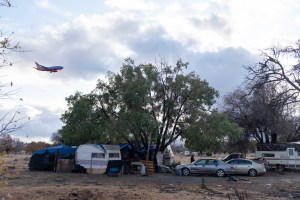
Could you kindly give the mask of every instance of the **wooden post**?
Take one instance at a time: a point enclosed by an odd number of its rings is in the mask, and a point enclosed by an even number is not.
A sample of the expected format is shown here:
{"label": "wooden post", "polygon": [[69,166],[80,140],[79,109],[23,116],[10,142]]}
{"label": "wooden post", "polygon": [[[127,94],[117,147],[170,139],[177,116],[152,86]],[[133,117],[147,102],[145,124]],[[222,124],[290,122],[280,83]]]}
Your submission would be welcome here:
{"label": "wooden post", "polygon": [[58,150],[56,150],[55,153],[54,166],[54,172],[58,171],[57,170],[58,156]]}
{"label": "wooden post", "polygon": [[150,134],[148,145],[147,151],[146,164],[146,173],[150,172],[149,171],[149,159],[150,151],[151,139],[151,135],[153,134]]}
{"label": "wooden post", "polygon": [[201,180],[202,179],[201,185],[201,189],[207,189],[205,182],[205,180],[202,176]]}

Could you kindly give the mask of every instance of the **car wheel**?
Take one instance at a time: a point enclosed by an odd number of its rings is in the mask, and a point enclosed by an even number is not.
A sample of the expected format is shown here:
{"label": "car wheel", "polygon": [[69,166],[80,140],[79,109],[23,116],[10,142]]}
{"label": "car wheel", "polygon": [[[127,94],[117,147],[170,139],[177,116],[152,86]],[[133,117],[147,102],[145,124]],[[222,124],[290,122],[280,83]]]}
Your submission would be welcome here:
{"label": "car wheel", "polygon": [[183,168],[182,171],[182,175],[185,175],[186,176],[190,175],[190,170],[187,168]]}
{"label": "car wheel", "polygon": [[249,176],[253,177],[256,176],[257,176],[257,171],[254,169],[250,169],[248,172]]}
{"label": "car wheel", "polygon": [[221,169],[218,169],[216,173],[217,176],[220,177],[224,177],[225,175],[225,171]]}

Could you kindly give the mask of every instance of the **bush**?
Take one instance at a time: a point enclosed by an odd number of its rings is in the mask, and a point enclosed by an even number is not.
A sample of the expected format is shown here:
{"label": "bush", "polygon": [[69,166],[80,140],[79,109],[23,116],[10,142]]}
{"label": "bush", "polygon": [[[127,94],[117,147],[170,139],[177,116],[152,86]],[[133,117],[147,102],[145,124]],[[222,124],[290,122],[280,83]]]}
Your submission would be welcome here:
{"label": "bush", "polygon": [[0,153],[0,191],[5,187],[6,187],[8,183],[7,180],[8,174],[4,165],[5,165],[4,159],[3,161],[1,158],[3,155],[3,153]]}

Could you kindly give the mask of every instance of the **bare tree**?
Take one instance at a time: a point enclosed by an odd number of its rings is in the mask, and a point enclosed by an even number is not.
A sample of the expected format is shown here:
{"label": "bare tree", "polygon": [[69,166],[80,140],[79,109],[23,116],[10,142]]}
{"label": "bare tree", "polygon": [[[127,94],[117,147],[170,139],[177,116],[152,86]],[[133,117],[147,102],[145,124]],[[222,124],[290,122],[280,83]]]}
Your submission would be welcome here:
{"label": "bare tree", "polygon": [[[14,132],[22,128],[28,124],[30,118],[20,115],[20,106],[15,109],[11,110],[0,116],[0,133],[8,134],[9,133]],[[9,59],[9,55],[13,52],[18,52],[20,48],[19,42],[14,42],[14,32],[11,32],[0,30],[0,68],[8,67],[14,65]],[[13,86],[13,82],[3,83],[0,78],[0,100],[9,99],[18,91],[10,88],[14,87]],[[9,0],[0,0],[0,6],[11,7],[11,4]]]}
{"label": "bare tree", "polygon": [[13,141],[10,135],[5,133],[0,133],[0,152],[3,152],[6,151],[4,152],[9,153],[11,150],[13,146],[12,145],[12,141]]}
{"label": "bare tree", "polygon": [[13,138],[12,145],[12,150],[15,154],[18,153],[19,153],[23,150],[26,150],[24,149],[25,147],[25,143],[20,140],[19,138],[15,138],[14,140]]}
{"label": "bare tree", "polygon": [[[251,91],[264,85],[269,83],[273,83],[276,87],[278,93],[284,94],[289,98],[287,102],[288,104],[293,103],[299,103],[300,83],[300,39],[293,45],[282,47],[273,47],[261,52],[262,57],[262,61],[252,66],[245,67],[248,71],[248,75],[246,78],[246,85],[250,85]],[[285,88],[285,91],[280,89]]]}
{"label": "bare tree", "polygon": [[281,108],[285,108],[285,120],[280,123],[274,124],[277,128],[277,134],[280,130],[280,139],[288,141],[295,141],[300,139],[300,135],[299,118],[294,110],[299,107],[300,83],[300,40],[299,40],[293,44],[283,47],[277,46],[261,51],[262,61],[252,66],[245,67],[248,71],[248,75],[246,78],[245,85],[249,85],[249,90],[248,94],[250,94],[257,89],[267,84],[272,83],[275,88],[277,95],[278,99],[284,100],[280,103],[286,104]]}
{"label": "bare tree", "polygon": [[63,143],[61,135],[57,132],[53,132],[55,133],[52,133],[51,137],[51,141],[55,144],[62,144]]}
{"label": "bare tree", "polygon": [[[231,120],[239,124],[244,130],[246,138],[253,137],[260,143],[276,143],[278,139],[283,140],[287,139],[284,135],[288,134],[282,130],[284,130],[284,125],[287,124],[292,115],[295,110],[286,103],[289,101],[290,96],[283,92],[281,93],[277,93],[277,85],[270,83],[263,85],[259,88],[254,88],[250,94],[247,90],[238,89],[224,97],[224,108]],[[285,91],[282,87],[280,91]]]}
{"label": "bare tree", "polygon": [[27,145],[25,148],[26,153],[32,154],[33,153],[36,151],[46,148],[50,146],[50,144],[40,141],[38,142],[32,142],[28,144]]}
{"label": "bare tree", "polygon": [[0,6],[4,6],[11,7],[11,3],[10,0],[3,0],[0,2]]}

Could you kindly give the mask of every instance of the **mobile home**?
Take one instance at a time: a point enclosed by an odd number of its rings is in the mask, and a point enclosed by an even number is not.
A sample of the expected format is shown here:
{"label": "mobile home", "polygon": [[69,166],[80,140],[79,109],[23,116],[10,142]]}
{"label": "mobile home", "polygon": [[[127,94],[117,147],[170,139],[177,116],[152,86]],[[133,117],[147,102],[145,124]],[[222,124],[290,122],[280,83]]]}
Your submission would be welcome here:
{"label": "mobile home", "polygon": [[90,144],[84,144],[79,146],[76,152],[75,157],[75,163],[87,169],[88,172],[93,173],[103,173],[106,171],[107,165],[109,160],[121,160],[121,157],[120,148],[118,145]]}
{"label": "mobile home", "polygon": [[261,158],[264,160],[266,167],[276,169],[300,169],[300,144],[298,143],[282,143],[270,144],[266,144],[258,143],[257,146],[255,155],[257,158]]}

